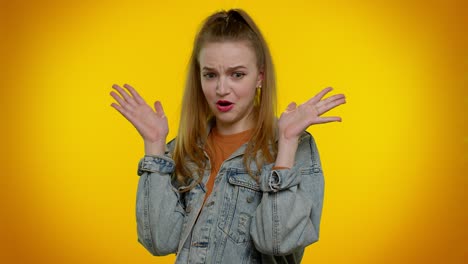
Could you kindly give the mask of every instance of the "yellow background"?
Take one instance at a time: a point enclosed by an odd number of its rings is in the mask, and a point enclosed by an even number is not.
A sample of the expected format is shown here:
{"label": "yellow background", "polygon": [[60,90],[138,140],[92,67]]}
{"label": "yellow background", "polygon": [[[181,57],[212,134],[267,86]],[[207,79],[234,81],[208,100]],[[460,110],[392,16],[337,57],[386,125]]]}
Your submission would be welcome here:
{"label": "yellow background", "polygon": [[290,101],[303,102],[328,85],[335,88],[330,94],[345,93],[348,103],[325,114],[342,117],[343,121],[310,127],[320,150],[326,185],[320,240],[306,249],[304,263],[464,263],[468,256],[466,189],[467,185],[467,79],[467,5],[461,1],[250,1],[3,1],[1,5],[1,54],[2,162],[0,263],[173,263],[174,257],[153,257],[137,242],[135,216],[136,174],[137,164],[143,153],[143,144],[136,130],[110,105],[113,100],[109,94],[112,84],[130,83],[151,103],[157,99],[162,101],[170,121],[170,138],[175,136],[186,67],[195,33],[202,20],[214,11],[236,7],[244,8],[258,24],[269,43],[276,66],[279,86],[279,109],[284,109]]}

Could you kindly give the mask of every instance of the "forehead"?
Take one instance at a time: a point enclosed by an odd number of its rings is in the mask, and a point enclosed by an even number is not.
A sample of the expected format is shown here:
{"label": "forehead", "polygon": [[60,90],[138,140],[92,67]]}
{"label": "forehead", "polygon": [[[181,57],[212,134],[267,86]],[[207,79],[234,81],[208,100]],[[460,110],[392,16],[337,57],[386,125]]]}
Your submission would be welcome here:
{"label": "forehead", "polygon": [[255,66],[256,60],[255,54],[252,47],[245,41],[228,41],[226,42],[210,42],[205,44],[200,51],[199,58],[200,66],[217,67],[227,67],[240,65],[251,66]]}

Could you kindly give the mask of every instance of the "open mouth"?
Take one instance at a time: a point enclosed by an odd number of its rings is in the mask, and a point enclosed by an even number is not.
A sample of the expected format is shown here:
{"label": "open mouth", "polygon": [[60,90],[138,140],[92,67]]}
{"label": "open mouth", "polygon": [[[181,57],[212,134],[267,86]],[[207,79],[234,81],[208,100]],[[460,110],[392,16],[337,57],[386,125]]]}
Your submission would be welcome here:
{"label": "open mouth", "polygon": [[217,103],[217,105],[222,106],[227,106],[232,105],[232,102],[227,101],[223,100],[219,100]]}
{"label": "open mouth", "polygon": [[219,111],[224,112],[226,112],[232,109],[234,105],[232,102],[224,100],[218,100],[216,104]]}

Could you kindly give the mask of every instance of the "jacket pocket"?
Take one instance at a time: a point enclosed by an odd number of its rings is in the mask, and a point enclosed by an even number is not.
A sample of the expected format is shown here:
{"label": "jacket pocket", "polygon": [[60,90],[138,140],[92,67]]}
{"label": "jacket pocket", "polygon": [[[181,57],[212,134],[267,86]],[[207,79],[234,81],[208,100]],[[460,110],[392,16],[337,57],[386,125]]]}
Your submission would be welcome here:
{"label": "jacket pocket", "polygon": [[[258,184],[247,172],[245,169],[230,168],[226,173],[228,183],[224,193],[218,221],[218,226],[234,243],[241,243],[250,242],[250,226],[252,218],[261,199],[262,193]],[[258,172],[252,172],[255,174]]]}

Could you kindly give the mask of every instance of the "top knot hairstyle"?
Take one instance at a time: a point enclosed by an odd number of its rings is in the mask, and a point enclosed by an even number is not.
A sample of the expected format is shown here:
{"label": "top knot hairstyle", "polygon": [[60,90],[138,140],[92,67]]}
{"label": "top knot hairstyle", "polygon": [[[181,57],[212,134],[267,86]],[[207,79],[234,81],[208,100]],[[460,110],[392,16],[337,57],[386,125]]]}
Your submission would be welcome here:
{"label": "top knot hairstyle", "polygon": [[[247,13],[241,9],[231,9],[216,12],[205,19],[198,31],[193,44],[193,50],[188,65],[184,94],[182,104],[180,123],[173,156],[176,166],[175,174],[177,182],[181,185],[191,184],[191,188],[184,188],[184,193],[202,181],[207,162],[203,148],[209,131],[207,125],[214,117],[209,107],[202,90],[199,56],[201,50],[207,43],[224,42],[234,42],[245,41],[255,53],[258,71],[263,71],[262,91],[259,97],[259,103],[254,108],[254,114],[256,122],[251,139],[248,144],[244,156],[244,165],[251,176],[255,178],[264,164],[273,162],[277,152],[277,148],[275,140],[276,124],[276,79],[274,67],[268,46],[258,27]],[[188,166],[187,160],[193,162],[197,165],[197,176]],[[255,161],[257,170],[254,174],[250,165],[251,161]],[[196,177],[195,185],[190,182]]]}

